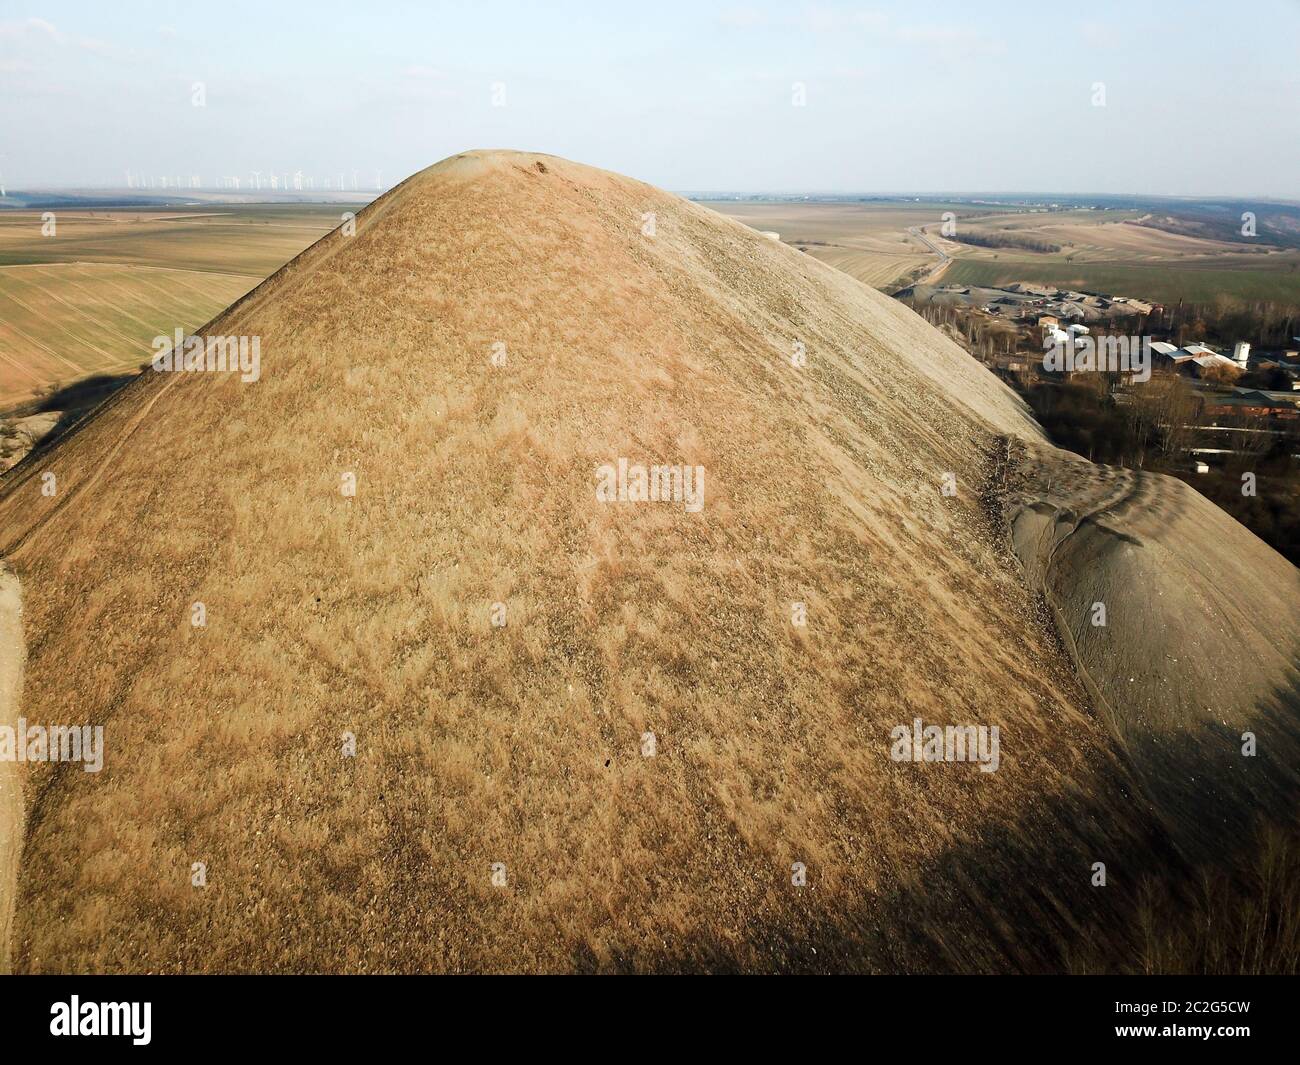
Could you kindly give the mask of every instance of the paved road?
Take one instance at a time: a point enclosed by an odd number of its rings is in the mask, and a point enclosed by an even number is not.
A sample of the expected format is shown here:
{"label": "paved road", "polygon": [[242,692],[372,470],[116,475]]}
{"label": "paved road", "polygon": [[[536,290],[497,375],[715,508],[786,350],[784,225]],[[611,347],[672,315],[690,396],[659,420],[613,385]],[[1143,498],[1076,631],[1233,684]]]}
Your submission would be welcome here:
{"label": "paved road", "polygon": [[938,261],[927,273],[912,284],[927,284],[932,283],[945,271],[949,264],[954,260],[926,234],[923,227],[916,226],[908,228],[908,233],[918,239],[934,254],[938,257]]}

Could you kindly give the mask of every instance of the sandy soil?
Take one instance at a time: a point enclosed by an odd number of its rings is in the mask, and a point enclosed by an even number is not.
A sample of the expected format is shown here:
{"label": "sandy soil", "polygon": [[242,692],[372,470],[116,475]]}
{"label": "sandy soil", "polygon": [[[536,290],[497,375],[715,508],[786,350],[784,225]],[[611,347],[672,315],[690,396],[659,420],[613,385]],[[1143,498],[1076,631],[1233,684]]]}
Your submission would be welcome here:
{"label": "sandy soil", "polygon": [[[1005,505],[1016,549],[1032,582],[1043,591],[1094,701],[1122,740],[1170,834],[1192,858],[1204,860],[1242,841],[1256,815],[1287,811],[1300,788],[1300,677],[1294,633],[1300,625],[1300,571],[1185,482],[1166,476],[1095,465],[1064,451],[1016,446]],[[1246,735],[1255,737],[1257,754],[1242,755]]]}

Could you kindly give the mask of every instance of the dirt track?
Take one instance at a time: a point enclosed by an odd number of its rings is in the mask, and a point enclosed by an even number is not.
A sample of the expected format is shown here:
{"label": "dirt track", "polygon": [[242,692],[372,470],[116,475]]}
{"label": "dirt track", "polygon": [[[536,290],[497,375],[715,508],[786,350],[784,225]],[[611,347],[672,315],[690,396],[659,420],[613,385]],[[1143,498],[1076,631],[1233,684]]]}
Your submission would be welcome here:
{"label": "dirt track", "polygon": [[[23,799],[18,765],[13,761],[0,758],[0,975],[10,972],[11,933],[23,834]],[[0,726],[16,727],[19,716],[25,654],[21,591],[18,580],[4,563],[0,561]]]}

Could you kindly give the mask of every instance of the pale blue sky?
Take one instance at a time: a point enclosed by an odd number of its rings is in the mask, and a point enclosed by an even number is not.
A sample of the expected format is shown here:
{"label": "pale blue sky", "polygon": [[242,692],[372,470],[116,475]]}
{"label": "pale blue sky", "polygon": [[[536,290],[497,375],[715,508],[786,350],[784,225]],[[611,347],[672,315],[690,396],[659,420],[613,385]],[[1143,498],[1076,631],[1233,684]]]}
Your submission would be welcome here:
{"label": "pale blue sky", "polygon": [[[1295,0],[1245,0],[1235,3],[987,3],[828,4],[776,3],[577,3],[225,2],[217,4],[0,0],[0,173],[9,187],[124,184],[124,171],[203,177],[300,170],[320,178],[358,170],[365,185],[381,170],[385,186],[460,149],[510,146],[551,152],[679,190],[816,191],[1054,191],[1300,197],[1300,4]],[[206,85],[206,107],[191,106],[191,84]],[[806,84],[806,107],[791,105],[795,82]],[[495,82],[505,83],[505,107],[491,105]],[[1105,107],[1092,106],[1095,82],[1105,85]]]}

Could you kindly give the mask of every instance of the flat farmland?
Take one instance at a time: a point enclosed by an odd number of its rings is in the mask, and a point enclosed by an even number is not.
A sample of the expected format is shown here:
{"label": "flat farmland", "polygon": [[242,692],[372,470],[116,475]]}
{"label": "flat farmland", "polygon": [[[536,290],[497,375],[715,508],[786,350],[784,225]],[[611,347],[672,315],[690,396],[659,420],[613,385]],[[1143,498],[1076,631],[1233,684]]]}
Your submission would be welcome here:
{"label": "flat farmland", "polygon": [[1020,259],[957,258],[943,274],[943,282],[996,287],[1019,281],[1059,286],[1063,288],[1145,298],[1168,305],[1179,301],[1212,303],[1219,299],[1264,300],[1292,306],[1300,305],[1300,257],[1292,256],[1270,260],[1271,269],[1251,269],[1232,262],[1160,262],[1145,264],[1114,262],[1073,262]]}
{"label": "flat farmland", "polygon": [[344,210],[359,211],[360,205],[208,205],[168,210],[55,211],[55,236],[43,236],[40,211],[0,212],[0,265],[85,261],[174,268],[246,275],[262,279],[339,223]]}
{"label": "flat farmland", "polygon": [[878,251],[858,251],[851,249],[809,247],[804,249],[815,257],[839,269],[872,287],[887,290],[907,279],[915,270],[932,265],[934,261],[932,256],[911,254],[893,255]]}
{"label": "flat farmland", "polygon": [[[964,203],[885,201],[831,203],[790,201],[712,201],[707,205],[760,230],[777,231],[782,240],[877,288],[895,290],[921,269],[941,269],[934,281],[994,286],[1020,281],[1151,299],[1161,303],[1257,300],[1300,306],[1300,250],[1171,232],[1144,224],[1151,216],[1137,210],[1048,210]],[[1038,251],[1012,246],[986,247],[941,236],[942,213],[954,212],[959,233],[1060,246],[1058,251]],[[945,265],[938,252],[950,257]]]}
{"label": "flat farmland", "polygon": [[150,342],[159,334],[170,334],[178,327],[189,331],[202,325],[256,284],[258,279],[244,275],[88,262],[0,267],[0,392],[4,405],[32,397],[52,384],[68,384],[85,376],[136,369],[152,356]]}
{"label": "flat farmland", "polygon": [[860,203],[709,201],[705,205],[759,230],[779,232],[781,240],[845,272],[874,288],[888,289],[903,283],[916,270],[936,265],[939,259],[912,230],[941,222],[943,211],[951,209],[961,217],[973,213],[968,205],[920,204],[893,201]]}
{"label": "flat farmland", "polygon": [[54,236],[42,236],[41,211],[0,212],[0,411],[93,375],[120,373],[141,367],[152,355],[151,340],[159,334],[198,328],[340,222],[342,213],[359,205],[208,205],[189,209],[56,212]]}

